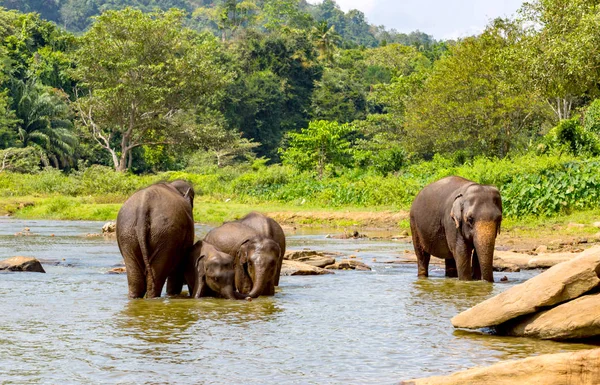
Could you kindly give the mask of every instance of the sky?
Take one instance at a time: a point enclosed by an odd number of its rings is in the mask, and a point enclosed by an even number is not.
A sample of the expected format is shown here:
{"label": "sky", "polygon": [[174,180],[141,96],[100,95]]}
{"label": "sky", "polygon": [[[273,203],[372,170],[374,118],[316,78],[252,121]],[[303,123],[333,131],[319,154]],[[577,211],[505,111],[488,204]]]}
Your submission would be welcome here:
{"label": "sky", "polygon": [[[433,36],[437,39],[453,39],[478,34],[483,30],[490,20],[494,18],[513,15],[523,2],[522,0],[373,0],[336,0],[341,9],[346,12],[351,9],[357,9],[364,12],[370,24],[383,25],[389,30],[393,28],[404,33],[419,30]],[[319,3],[321,0],[308,0],[313,3]]]}

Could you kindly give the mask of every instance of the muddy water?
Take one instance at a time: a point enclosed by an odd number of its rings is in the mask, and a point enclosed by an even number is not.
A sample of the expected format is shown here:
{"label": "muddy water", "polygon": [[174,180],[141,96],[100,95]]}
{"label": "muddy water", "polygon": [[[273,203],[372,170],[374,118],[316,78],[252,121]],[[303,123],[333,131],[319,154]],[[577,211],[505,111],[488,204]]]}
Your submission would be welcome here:
{"label": "muddy water", "polygon": [[[333,275],[313,277],[282,277],[280,289],[273,298],[261,298],[252,302],[208,299],[196,300],[181,299],[127,300],[126,276],[105,274],[109,269],[122,261],[115,241],[101,238],[86,238],[83,234],[98,232],[102,224],[96,222],[27,221],[0,219],[0,257],[19,255],[34,256],[45,261],[46,274],[24,273],[0,273],[0,383],[61,383],[130,384],[151,383],[188,384],[393,384],[408,378],[449,373],[457,370],[535,354],[575,350],[588,346],[493,336],[454,331],[448,320],[455,314],[532,276],[538,272],[508,273],[509,282],[491,285],[482,282],[466,283],[444,278],[441,267],[434,268],[430,280],[417,280],[415,265],[392,265],[384,263],[400,256],[411,245],[389,241],[349,240],[326,239],[325,232],[289,234],[290,248],[307,247],[353,254],[374,268],[372,272],[341,271]],[[14,236],[24,227],[30,227],[32,236]],[[200,236],[208,230],[208,226],[198,226],[197,232]]]}

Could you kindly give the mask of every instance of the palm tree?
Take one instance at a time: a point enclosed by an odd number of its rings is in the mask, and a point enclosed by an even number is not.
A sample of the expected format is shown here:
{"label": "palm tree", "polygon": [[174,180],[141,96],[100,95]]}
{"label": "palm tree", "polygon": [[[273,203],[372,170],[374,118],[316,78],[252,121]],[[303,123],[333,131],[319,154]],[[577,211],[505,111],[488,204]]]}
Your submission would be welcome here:
{"label": "palm tree", "polygon": [[322,21],[312,28],[311,33],[316,47],[319,52],[319,59],[332,63],[335,50],[341,41],[341,37],[335,30],[335,25],[329,26],[326,21]]}
{"label": "palm tree", "polygon": [[51,163],[55,168],[64,167],[73,163],[73,156],[77,140],[73,130],[73,123],[69,119],[70,111],[64,97],[60,96],[60,91],[44,86],[32,78],[25,81],[18,80],[14,82],[12,91],[15,115],[18,120],[17,133],[23,147],[32,146],[36,147],[40,150],[42,162],[47,165]]}

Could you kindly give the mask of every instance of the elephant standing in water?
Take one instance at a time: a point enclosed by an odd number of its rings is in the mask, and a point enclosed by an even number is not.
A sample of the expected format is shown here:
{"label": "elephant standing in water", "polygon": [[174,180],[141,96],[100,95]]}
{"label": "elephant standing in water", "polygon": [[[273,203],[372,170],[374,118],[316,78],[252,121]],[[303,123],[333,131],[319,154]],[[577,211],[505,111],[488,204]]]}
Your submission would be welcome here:
{"label": "elephant standing in water", "polygon": [[445,259],[447,277],[457,277],[461,280],[482,279],[493,283],[493,257],[496,237],[499,233],[502,219],[502,202],[498,189],[492,186],[481,185],[461,177],[451,176],[435,182],[423,188],[415,198],[410,211],[410,224],[414,248],[418,261],[418,276],[428,277],[428,267],[431,255]]}
{"label": "elephant standing in water", "polygon": [[278,242],[240,221],[227,222],[221,226],[210,231],[206,236],[204,240],[226,253],[235,256],[235,278],[236,288],[240,293],[246,294],[253,299],[261,295],[274,295],[277,278],[276,274],[281,265],[283,254],[282,248]]}
{"label": "elephant standing in water", "polygon": [[251,212],[243,218],[238,221],[240,223],[252,228],[258,232],[263,236],[272,239],[277,242],[280,248],[280,254],[275,275],[275,286],[279,285],[280,274],[283,260],[286,249],[286,241],[284,232],[282,228],[275,220],[260,213],[255,212]]}
{"label": "elephant standing in water", "polygon": [[231,299],[245,299],[246,297],[235,290],[234,265],[234,258],[230,255],[217,250],[214,246],[206,242],[198,241],[193,247],[190,254],[185,271],[184,276],[189,289],[190,296],[194,298],[209,297],[215,297]]}
{"label": "elephant standing in water", "polygon": [[130,298],[150,298],[159,297],[167,279],[167,294],[172,295],[180,294],[183,286],[185,262],[193,245],[194,237],[193,205],[194,191],[191,185],[184,181],[178,180],[171,183],[158,183],[136,192],[125,202],[118,213],[116,234],[119,248],[126,266]]}

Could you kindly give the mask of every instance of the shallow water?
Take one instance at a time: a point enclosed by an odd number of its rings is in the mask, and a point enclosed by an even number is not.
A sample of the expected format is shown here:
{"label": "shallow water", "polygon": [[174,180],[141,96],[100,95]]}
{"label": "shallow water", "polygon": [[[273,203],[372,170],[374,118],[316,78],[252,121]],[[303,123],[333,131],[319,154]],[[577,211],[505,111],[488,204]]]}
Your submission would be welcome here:
{"label": "shallow water", "polygon": [[[355,255],[374,268],[371,272],[340,271],[326,276],[283,277],[275,297],[258,299],[251,302],[208,299],[195,300],[185,299],[128,300],[126,275],[108,275],[107,271],[122,260],[114,240],[84,237],[85,233],[97,233],[102,226],[100,222],[25,221],[3,218],[0,222],[0,258],[26,254],[43,260],[47,274],[25,273],[0,273],[0,380],[1,384],[20,383],[219,384],[394,384],[404,379],[449,373],[474,366],[491,364],[500,360],[521,358],[537,354],[576,350],[590,346],[517,338],[500,337],[454,330],[448,320],[457,313],[538,273],[534,271],[518,273],[496,273],[496,280],[506,274],[509,283],[462,282],[443,278],[442,266],[433,266],[430,279],[417,280],[415,264],[390,265],[382,262],[397,259],[410,244],[388,241],[326,239],[327,232],[298,232],[288,235],[289,249],[306,247]],[[34,236],[14,236],[25,227],[29,227]],[[201,235],[210,229],[200,224],[196,234]]]}

